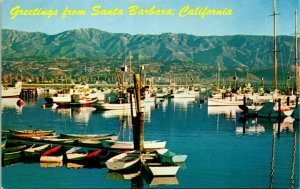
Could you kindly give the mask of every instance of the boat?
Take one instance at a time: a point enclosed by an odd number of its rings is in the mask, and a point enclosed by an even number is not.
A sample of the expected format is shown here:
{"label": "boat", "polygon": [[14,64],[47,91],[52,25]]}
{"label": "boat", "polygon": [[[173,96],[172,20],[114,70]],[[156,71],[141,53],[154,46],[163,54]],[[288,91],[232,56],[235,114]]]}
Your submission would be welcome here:
{"label": "boat", "polygon": [[184,163],[186,161],[187,157],[187,155],[177,155],[176,153],[172,152],[168,149],[160,149],[155,151],[158,153],[159,157],[162,162],[174,163],[176,164],[180,163]]}
{"label": "boat", "polygon": [[7,137],[6,136],[2,136],[1,143],[1,149],[5,148],[5,146],[7,142]]}
{"label": "boat", "polygon": [[45,98],[46,103],[51,103],[49,104],[56,103],[63,105],[67,104],[70,106],[83,106],[84,99],[97,99],[96,101],[100,100],[104,100],[105,97],[103,93],[93,89],[90,89],[88,84],[84,84],[86,85],[75,85],[75,87],[71,88],[67,93],[57,94],[54,96]]}
{"label": "boat", "polygon": [[[128,150],[132,150],[134,149],[134,145],[132,141],[119,141],[107,140],[103,140],[102,142],[102,146],[103,148],[116,149]],[[160,149],[165,148],[166,144],[166,141],[160,140],[156,140],[152,141],[144,141],[144,149],[148,150],[153,149]]]}
{"label": "boat", "polygon": [[57,137],[32,137],[32,139],[41,141],[42,142],[50,143],[55,144],[63,145],[64,144],[72,144],[74,143],[74,139],[57,138],[55,138]]}
{"label": "boat", "polygon": [[72,99],[71,101],[71,94],[57,94],[56,96],[48,97],[45,98],[46,103],[50,104],[57,103],[71,103]]}
{"label": "boat", "polygon": [[184,89],[181,89],[177,90],[174,94],[174,98],[193,98],[193,100],[196,96],[194,92]]}
{"label": "boat", "polygon": [[76,161],[80,161],[84,159],[84,157],[88,154],[89,150],[87,148],[79,147],[74,147],[70,149],[71,150],[66,151],[66,156],[67,160]]}
{"label": "boat", "polygon": [[238,100],[222,99],[212,98],[208,98],[208,106],[236,106],[243,105],[243,101]]}
{"label": "boat", "polygon": [[29,139],[33,137],[37,137],[48,136],[50,135],[51,136],[53,135],[50,133],[20,133],[16,134],[12,134],[12,137],[18,139]]}
{"label": "boat", "polygon": [[16,134],[44,134],[44,136],[49,135],[54,135],[57,133],[53,130],[37,130],[39,129],[33,130],[14,130],[10,129],[9,131],[13,134],[11,135]]}
{"label": "boat", "polygon": [[57,102],[55,103],[59,106],[57,107],[78,107],[91,106],[92,104],[97,102],[98,101],[97,97],[91,98],[86,97],[82,97],[78,99],[76,98],[74,101],[73,98],[71,102]]}
{"label": "boat", "polygon": [[41,155],[40,160],[41,163],[58,163],[63,161],[63,157],[66,151],[66,149],[62,146],[58,146],[54,147],[48,150]]}
{"label": "boat", "polygon": [[118,135],[114,134],[60,134],[60,137],[63,138],[76,139],[97,140],[116,140],[118,139]]}
{"label": "boat", "polygon": [[14,143],[6,143],[5,149],[4,147],[2,150],[2,159],[5,161],[13,159],[21,159],[23,150],[24,150],[29,147],[28,146],[24,144]]}
{"label": "boat", "polygon": [[14,87],[8,87],[1,85],[1,94],[2,98],[8,98],[15,97],[19,97],[22,89],[22,82],[17,82]]}
{"label": "boat", "polygon": [[37,145],[39,144],[34,144],[34,145],[29,148],[28,147],[25,151],[24,149],[24,154],[25,158],[30,158],[34,157],[39,156],[47,150],[53,146],[50,144],[43,144]]}
{"label": "boat", "polygon": [[111,158],[105,162],[106,165],[108,169],[115,171],[119,171],[129,169],[136,165],[140,160],[140,155],[141,155],[139,151],[137,151],[133,150],[135,151],[130,151],[122,153]]}
{"label": "boat", "polygon": [[110,151],[102,149],[97,150],[91,151],[84,157],[83,162],[86,167],[90,167],[105,166],[105,161],[107,161],[111,156],[112,158],[111,154],[117,155],[115,154],[117,153],[111,153]]}
{"label": "boat", "polygon": [[150,173],[154,176],[176,176],[177,173],[180,167],[180,166],[177,165],[173,163],[163,162],[162,163],[158,156],[158,155],[154,153],[147,153],[141,155],[141,161],[144,169]]}

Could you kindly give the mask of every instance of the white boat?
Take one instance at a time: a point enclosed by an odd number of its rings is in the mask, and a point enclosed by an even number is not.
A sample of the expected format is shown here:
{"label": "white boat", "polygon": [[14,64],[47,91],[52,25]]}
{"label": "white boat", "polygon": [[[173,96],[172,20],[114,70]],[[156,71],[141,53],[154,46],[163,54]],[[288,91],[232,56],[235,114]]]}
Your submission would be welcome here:
{"label": "white boat", "polygon": [[66,151],[64,147],[62,146],[58,146],[54,147],[43,153],[40,158],[40,162],[43,163],[59,163],[63,161],[63,156]]}
{"label": "white boat", "polygon": [[25,150],[24,151],[24,156],[27,157],[35,156],[40,155],[44,152],[51,147],[51,144],[44,144],[40,145],[34,145],[29,148]]}
{"label": "white boat", "polygon": [[154,176],[175,176],[180,168],[181,167],[175,164],[171,164],[166,162],[161,162],[158,157],[154,154],[150,154],[142,154],[141,159],[144,169],[150,173]]}
{"label": "white boat", "polygon": [[66,156],[67,160],[78,161],[83,160],[86,155],[88,154],[89,150],[85,148],[79,147],[74,147],[70,149],[71,150],[66,151]]}
{"label": "white boat", "polygon": [[130,152],[125,152],[115,156],[106,161],[105,163],[108,169],[116,171],[124,170],[132,168],[135,165],[140,161],[140,152],[136,151],[128,151]]}
{"label": "white boat", "polygon": [[[120,141],[106,140],[101,141],[103,149],[104,148],[117,149],[128,150],[132,150],[134,149],[134,145],[132,141]],[[160,149],[165,148],[166,144],[166,141],[159,140],[156,140],[152,141],[144,141],[144,149]]]}
{"label": "white boat", "polygon": [[47,103],[70,103],[71,101],[71,94],[57,94],[57,96],[47,97],[45,99]]}
{"label": "white boat", "polygon": [[20,94],[22,89],[22,82],[17,82],[14,87],[8,87],[1,85],[1,94],[2,98],[17,97],[19,97]]}
{"label": "white boat", "polygon": [[187,90],[181,89],[177,90],[174,94],[174,98],[194,98],[196,97],[195,92]]}
{"label": "white boat", "polygon": [[212,98],[208,98],[208,106],[234,106],[243,105],[243,101],[231,99],[225,98],[227,99],[220,99]]}

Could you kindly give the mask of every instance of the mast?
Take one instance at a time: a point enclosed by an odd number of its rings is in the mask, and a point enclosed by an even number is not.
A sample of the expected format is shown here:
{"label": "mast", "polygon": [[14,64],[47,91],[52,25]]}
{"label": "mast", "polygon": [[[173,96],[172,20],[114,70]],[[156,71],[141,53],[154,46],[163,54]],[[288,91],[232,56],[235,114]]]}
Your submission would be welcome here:
{"label": "mast", "polygon": [[131,52],[130,50],[129,55],[130,67],[129,71],[130,75],[130,86],[132,86],[132,64],[131,60],[132,56],[131,57]]}
{"label": "mast", "polygon": [[217,80],[217,90],[221,89],[220,88],[220,64],[218,61],[218,67]]}
{"label": "mast", "polygon": [[274,90],[278,89],[277,88],[277,53],[276,38],[276,0],[274,0],[274,14],[273,12],[274,20],[274,40],[273,44],[274,44],[273,48],[274,58],[274,71],[273,69],[274,73],[273,76],[274,76],[273,80],[274,84]]}
{"label": "mast", "polygon": [[296,8],[295,15],[295,91],[296,95],[298,95],[299,85],[299,76],[298,61],[298,37],[297,26],[298,28],[297,23],[297,19],[298,15],[297,10]]}

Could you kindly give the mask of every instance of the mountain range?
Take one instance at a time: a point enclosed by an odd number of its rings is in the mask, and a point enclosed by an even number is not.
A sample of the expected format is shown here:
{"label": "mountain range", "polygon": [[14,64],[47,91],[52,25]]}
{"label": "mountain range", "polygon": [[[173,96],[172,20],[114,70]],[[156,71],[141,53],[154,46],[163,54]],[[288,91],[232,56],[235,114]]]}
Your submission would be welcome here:
{"label": "mountain range", "polygon": [[[2,29],[2,54],[3,60],[33,59],[37,58],[50,59],[62,58],[75,59],[119,59],[123,57],[125,52],[131,51],[134,60],[141,59],[147,59],[160,62],[165,65],[176,62],[190,62],[195,64],[210,65],[216,66],[219,64],[223,70],[247,70],[259,77],[265,74],[263,70],[268,70],[268,74],[273,68],[273,36],[267,36],[234,35],[230,36],[199,36],[184,34],[165,33],[158,35],[132,35],[124,33],[110,33],[95,29],[79,29],[67,31],[53,35],[37,32],[26,32],[14,30]],[[277,36],[278,56],[278,61],[279,67],[286,71],[293,67],[295,58],[294,43],[295,40],[293,36]]]}

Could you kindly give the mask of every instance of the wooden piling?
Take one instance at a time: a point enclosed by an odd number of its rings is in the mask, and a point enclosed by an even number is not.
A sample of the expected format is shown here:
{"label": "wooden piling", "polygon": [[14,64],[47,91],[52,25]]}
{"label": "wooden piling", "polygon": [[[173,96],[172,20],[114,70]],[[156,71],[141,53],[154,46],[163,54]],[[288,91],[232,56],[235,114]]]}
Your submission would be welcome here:
{"label": "wooden piling", "polygon": [[288,96],[287,99],[287,106],[291,105],[290,104],[290,96]]}
{"label": "wooden piling", "polygon": [[139,74],[135,74],[134,77],[135,98],[136,108],[136,116],[134,119],[133,131],[134,145],[134,149],[136,150],[143,151],[144,149],[144,112],[142,112],[141,99],[141,79]]}
{"label": "wooden piling", "polygon": [[299,107],[298,106],[299,97],[297,95],[296,100],[296,104],[295,108]]}
{"label": "wooden piling", "polygon": [[280,119],[281,115],[281,98],[279,98],[278,101],[278,119]]}

